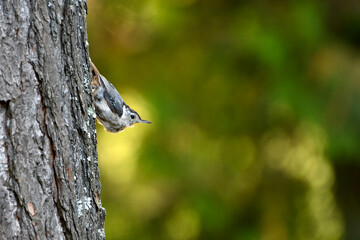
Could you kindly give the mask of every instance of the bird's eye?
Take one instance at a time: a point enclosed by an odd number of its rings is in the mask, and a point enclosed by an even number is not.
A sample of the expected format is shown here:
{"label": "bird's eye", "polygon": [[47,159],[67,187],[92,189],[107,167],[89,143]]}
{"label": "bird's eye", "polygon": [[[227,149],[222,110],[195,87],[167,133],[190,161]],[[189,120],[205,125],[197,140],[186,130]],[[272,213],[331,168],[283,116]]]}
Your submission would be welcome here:
{"label": "bird's eye", "polygon": [[131,119],[135,119],[135,115],[130,115]]}

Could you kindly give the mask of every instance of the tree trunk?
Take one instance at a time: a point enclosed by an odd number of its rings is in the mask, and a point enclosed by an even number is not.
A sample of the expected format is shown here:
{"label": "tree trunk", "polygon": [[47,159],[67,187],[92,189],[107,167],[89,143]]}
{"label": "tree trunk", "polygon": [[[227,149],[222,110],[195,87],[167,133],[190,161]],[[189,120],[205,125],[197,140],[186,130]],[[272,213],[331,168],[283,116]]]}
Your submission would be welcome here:
{"label": "tree trunk", "polygon": [[104,239],[104,228],[105,210],[101,207],[99,173],[97,159],[95,121],[91,95],[91,86],[90,65],[86,29],[86,0],[1,0],[0,5],[0,239]]}

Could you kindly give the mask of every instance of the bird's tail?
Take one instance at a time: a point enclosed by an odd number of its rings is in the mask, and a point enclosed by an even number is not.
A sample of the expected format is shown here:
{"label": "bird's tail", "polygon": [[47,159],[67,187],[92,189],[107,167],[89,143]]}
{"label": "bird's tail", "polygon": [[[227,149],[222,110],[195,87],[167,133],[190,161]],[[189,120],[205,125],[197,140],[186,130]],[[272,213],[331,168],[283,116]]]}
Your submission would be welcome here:
{"label": "bird's tail", "polygon": [[91,70],[92,74],[92,87],[93,89],[98,87],[100,84],[100,76],[101,76],[98,70],[93,62],[91,62],[92,72]]}

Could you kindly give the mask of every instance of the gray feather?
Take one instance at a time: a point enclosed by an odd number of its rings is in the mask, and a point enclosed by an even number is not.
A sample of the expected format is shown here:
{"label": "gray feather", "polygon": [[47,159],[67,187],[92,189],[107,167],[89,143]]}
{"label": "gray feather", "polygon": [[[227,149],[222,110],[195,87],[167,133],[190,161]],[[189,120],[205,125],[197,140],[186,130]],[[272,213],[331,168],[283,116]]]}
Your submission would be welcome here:
{"label": "gray feather", "polygon": [[123,112],[123,108],[124,102],[120,95],[113,85],[109,82],[107,81],[105,77],[101,76],[99,81],[102,86],[107,90],[105,91],[104,92],[104,97],[111,111],[118,115],[120,117],[122,116]]}

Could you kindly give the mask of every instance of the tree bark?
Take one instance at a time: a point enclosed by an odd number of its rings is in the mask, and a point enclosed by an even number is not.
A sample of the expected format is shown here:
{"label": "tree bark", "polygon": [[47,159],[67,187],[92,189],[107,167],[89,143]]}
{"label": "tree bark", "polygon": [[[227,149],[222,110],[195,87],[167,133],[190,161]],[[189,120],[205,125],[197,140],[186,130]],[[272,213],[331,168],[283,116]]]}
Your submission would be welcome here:
{"label": "tree bark", "polygon": [[95,114],[92,103],[90,65],[86,28],[86,0],[1,0],[0,5],[0,155],[0,239],[104,239],[104,228],[105,210],[101,207],[99,175],[96,146]]}

